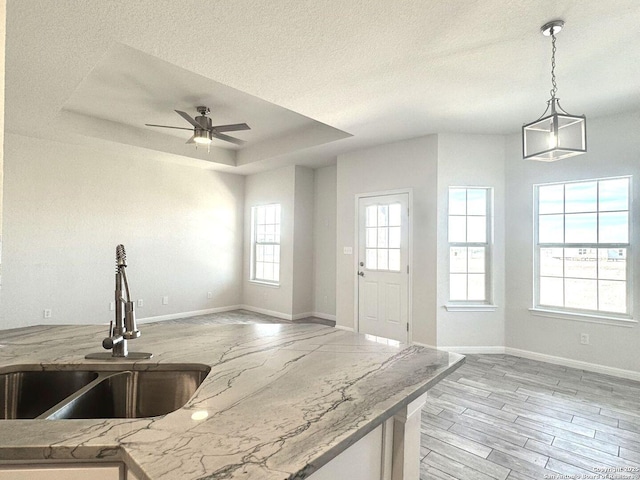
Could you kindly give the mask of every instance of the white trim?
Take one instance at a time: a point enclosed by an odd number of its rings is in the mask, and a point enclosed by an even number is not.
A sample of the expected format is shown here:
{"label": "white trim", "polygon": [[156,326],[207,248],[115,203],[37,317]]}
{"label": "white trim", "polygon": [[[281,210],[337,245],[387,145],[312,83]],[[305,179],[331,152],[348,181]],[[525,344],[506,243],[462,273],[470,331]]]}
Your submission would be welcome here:
{"label": "white trim", "polygon": [[[412,313],[413,299],[413,273],[414,269],[413,262],[413,221],[412,221],[414,209],[413,200],[413,188],[410,187],[402,189],[396,189],[372,192],[361,193],[355,195],[355,230],[354,234],[355,252],[359,252],[359,234],[360,230],[359,219],[359,199],[364,198],[392,195],[407,194],[408,220],[407,238],[408,246],[408,257],[407,266],[409,269],[407,283],[407,321],[408,325],[407,338],[407,344],[411,344],[413,333],[413,317]],[[351,331],[360,332],[359,325],[359,277],[354,275],[354,322],[355,328]],[[358,253],[354,253],[353,257],[354,272],[359,271],[358,258]]]}
{"label": "white trim", "polygon": [[232,306],[221,307],[217,307],[208,309],[170,314],[151,317],[139,318],[135,319],[140,323],[145,323],[177,319],[202,315],[216,313],[231,311],[241,309],[244,307],[241,305],[230,305]]}
{"label": "white trim", "polygon": [[438,346],[438,349],[443,350],[450,352],[462,354],[505,354],[505,346]]}
{"label": "white trim", "polygon": [[637,325],[638,321],[630,317],[629,318],[625,318],[613,316],[608,316],[604,314],[590,314],[574,312],[568,312],[542,308],[538,307],[539,308],[528,308],[532,315],[558,319],[575,321],[625,327],[629,328]]}
{"label": "white trim", "polygon": [[262,286],[273,288],[280,288],[280,283],[274,283],[266,281],[259,280],[249,279],[249,283]]}
{"label": "white trim", "polygon": [[310,316],[332,321],[336,322],[336,315],[323,313],[319,312],[312,312]]}
{"label": "white trim", "polygon": [[292,321],[292,315],[280,312],[270,310],[248,305],[241,305],[236,308],[247,310],[253,312],[271,316],[285,320]]}
{"label": "white trim", "polygon": [[296,321],[294,320],[299,320],[305,318],[313,316],[313,313],[311,312],[305,312],[303,313],[295,314],[291,316],[291,320]]}
{"label": "white trim", "polygon": [[425,344],[420,342],[415,341],[411,343],[413,344],[412,345],[433,349],[437,349],[438,348],[437,346]]}
{"label": "white trim", "polygon": [[445,304],[444,307],[447,311],[452,312],[492,312],[496,311],[498,307],[497,305],[479,304],[474,305],[468,304],[458,304],[460,305],[452,304]]}
{"label": "white trim", "polygon": [[335,328],[346,331],[353,332],[355,331],[354,328],[345,326],[339,325],[336,324],[334,328]]}
{"label": "white trim", "polygon": [[636,371],[622,369],[595,364],[566,358],[553,356],[509,347],[504,348],[506,354],[512,355],[555,364],[568,367],[580,369],[603,374],[640,381],[640,372]]}

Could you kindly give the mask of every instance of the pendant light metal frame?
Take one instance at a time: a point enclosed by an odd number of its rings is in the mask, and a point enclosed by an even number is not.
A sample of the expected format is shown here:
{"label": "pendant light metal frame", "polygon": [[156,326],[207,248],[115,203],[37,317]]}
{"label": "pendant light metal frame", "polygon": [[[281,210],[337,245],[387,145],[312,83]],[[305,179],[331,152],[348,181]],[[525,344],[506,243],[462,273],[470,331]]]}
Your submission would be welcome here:
{"label": "pendant light metal frame", "polygon": [[552,37],[552,68],[551,72],[552,80],[551,98],[547,102],[547,108],[540,118],[522,126],[523,159],[532,160],[551,162],[581,154],[586,153],[586,117],[582,115],[571,115],[560,106],[559,100],[556,96],[557,90],[555,75],[555,36],[564,27],[564,20],[555,20],[542,26],[540,31],[543,35]]}

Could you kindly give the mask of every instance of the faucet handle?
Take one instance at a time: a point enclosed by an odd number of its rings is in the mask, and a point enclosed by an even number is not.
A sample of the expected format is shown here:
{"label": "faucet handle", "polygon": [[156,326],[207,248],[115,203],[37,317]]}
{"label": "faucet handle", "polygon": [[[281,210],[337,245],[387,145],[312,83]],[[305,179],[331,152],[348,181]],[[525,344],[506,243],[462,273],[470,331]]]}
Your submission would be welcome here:
{"label": "faucet handle", "polygon": [[134,302],[130,301],[126,301],[124,306],[125,306],[124,331],[123,335],[125,339],[134,339],[140,337],[140,332],[137,328],[135,316],[134,306]]}

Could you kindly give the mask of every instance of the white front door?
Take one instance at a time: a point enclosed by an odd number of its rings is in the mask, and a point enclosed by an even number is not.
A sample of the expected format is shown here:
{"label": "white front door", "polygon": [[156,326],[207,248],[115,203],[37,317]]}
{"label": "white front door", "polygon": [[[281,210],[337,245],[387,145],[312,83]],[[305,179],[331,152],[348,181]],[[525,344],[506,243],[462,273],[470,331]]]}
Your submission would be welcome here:
{"label": "white front door", "polygon": [[358,285],[358,315],[360,332],[405,342],[408,340],[408,258],[409,214],[408,209],[409,197],[407,193],[364,197],[358,199]]}

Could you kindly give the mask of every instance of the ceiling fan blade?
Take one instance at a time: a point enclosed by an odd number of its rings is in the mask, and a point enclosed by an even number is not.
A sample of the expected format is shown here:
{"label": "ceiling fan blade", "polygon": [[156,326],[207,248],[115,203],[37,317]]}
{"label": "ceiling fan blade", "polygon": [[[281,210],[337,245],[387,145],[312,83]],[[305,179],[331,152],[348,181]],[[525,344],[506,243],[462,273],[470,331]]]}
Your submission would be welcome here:
{"label": "ceiling fan blade", "polygon": [[212,127],[214,131],[219,132],[225,132],[245,130],[250,130],[250,127],[245,123],[239,123],[241,124],[236,124],[222,125],[214,126]]}
{"label": "ceiling fan blade", "polygon": [[181,116],[192,125],[197,128],[199,129],[203,129],[203,128],[196,120],[191,117],[186,113],[182,111],[174,110],[177,113]]}
{"label": "ceiling fan blade", "polygon": [[150,124],[144,124],[147,126],[157,127],[166,128],[176,129],[187,130],[192,131],[193,129],[192,128],[178,127],[162,125]]}
{"label": "ceiling fan blade", "polygon": [[237,145],[242,145],[247,142],[242,140],[226,135],[215,132],[217,131],[212,131],[211,134],[213,137],[221,140],[236,144]]}
{"label": "ceiling fan blade", "polygon": [[195,135],[191,135],[193,136],[186,142],[184,143],[189,144],[195,143]]}

